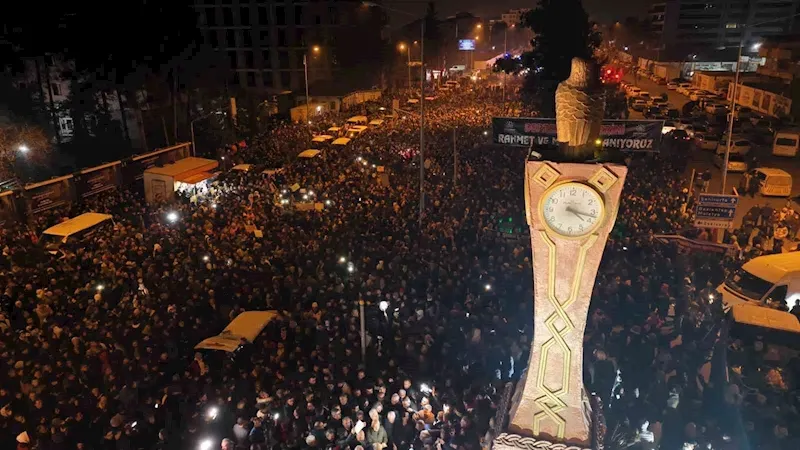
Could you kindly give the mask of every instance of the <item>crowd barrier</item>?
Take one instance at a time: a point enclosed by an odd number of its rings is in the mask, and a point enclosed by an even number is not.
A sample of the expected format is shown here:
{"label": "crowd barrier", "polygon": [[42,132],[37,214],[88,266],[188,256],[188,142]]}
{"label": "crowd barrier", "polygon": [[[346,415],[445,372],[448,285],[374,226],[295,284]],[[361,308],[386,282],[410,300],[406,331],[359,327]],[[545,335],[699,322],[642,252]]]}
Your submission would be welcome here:
{"label": "crowd barrier", "polygon": [[0,193],[0,222],[17,221],[27,221],[43,211],[71,204],[111,190],[134,187],[135,183],[141,183],[146,169],[172,163],[191,155],[190,143],[182,143],[174,146],[80,170],[72,174],[54,178],[45,181],[29,184],[17,189]]}

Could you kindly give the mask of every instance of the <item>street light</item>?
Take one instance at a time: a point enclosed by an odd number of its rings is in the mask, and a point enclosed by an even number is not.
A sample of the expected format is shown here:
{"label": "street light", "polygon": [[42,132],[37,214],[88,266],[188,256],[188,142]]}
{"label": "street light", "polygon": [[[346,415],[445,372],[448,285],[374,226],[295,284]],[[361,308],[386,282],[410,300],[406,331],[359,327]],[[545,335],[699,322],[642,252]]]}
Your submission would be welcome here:
{"label": "street light", "polygon": [[[420,196],[419,205],[419,221],[421,225],[424,209],[424,178],[425,174],[424,143],[424,130],[425,122],[424,107],[425,97],[424,93],[425,79],[424,50],[425,22],[424,17],[420,21],[421,30],[420,31],[420,70],[421,74],[420,85],[420,99],[419,103],[420,111],[420,141],[419,160],[420,164],[419,183]],[[418,17],[414,14],[393,8],[380,4],[368,1],[364,1],[362,4],[369,7],[378,7],[393,12],[413,17]]]}
{"label": "street light", "polygon": [[[732,141],[733,128],[737,96],[737,91],[741,69],[741,63],[742,55],[746,33],[743,32],[740,40],[736,64],[735,77],[733,85],[733,89],[729,91],[731,95],[731,104],[728,128],[727,139],[723,168],[723,176],[721,189],[721,193],[724,194],[726,189],[727,178],[729,159]],[[744,26],[754,27],[766,24],[794,18],[800,16],[800,12],[787,17],[783,17],[764,21]],[[760,48],[761,44],[757,43],[752,47]]]}
{"label": "street light", "polygon": [[408,87],[410,91],[412,89],[411,74],[411,63],[410,54],[411,50],[409,46],[405,46],[407,45],[404,43],[399,44],[399,49],[401,52],[406,51],[407,55],[407,59],[408,83]]}
{"label": "street light", "polygon": [[[310,101],[309,94],[308,71],[308,64],[307,59],[308,51],[303,56],[304,73],[305,83],[306,103],[306,107],[305,111],[306,115],[306,119],[310,125],[311,124],[310,117],[310,107],[309,105]],[[320,46],[314,45],[311,49],[313,53],[318,54],[321,50]]]}
{"label": "street light", "polygon": [[27,145],[23,144],[22,144],[18,146],[18,151],[24,154],[29,152],[30,150],[30,149]]}

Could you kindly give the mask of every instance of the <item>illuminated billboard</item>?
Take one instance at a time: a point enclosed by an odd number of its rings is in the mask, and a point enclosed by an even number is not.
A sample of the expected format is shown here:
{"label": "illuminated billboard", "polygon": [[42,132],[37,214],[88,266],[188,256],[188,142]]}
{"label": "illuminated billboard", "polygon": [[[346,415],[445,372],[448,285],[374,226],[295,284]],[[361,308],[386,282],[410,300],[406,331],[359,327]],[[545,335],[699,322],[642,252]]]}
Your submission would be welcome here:
{"label": "illuminated billboard", "polygon": [[466,51],[474,51],[475,49],[475,40],[471,39],[460,39],[458,43],[458,46],[459,50]]}

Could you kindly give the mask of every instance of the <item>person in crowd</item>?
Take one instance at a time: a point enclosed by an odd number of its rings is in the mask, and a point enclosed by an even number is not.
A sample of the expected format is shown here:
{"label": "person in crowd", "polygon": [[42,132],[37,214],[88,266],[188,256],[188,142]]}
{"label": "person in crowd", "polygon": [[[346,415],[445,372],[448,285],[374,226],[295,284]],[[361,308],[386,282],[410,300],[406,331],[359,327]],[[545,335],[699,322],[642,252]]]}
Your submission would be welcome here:
{"label": "person in crowd", "polygon": [[[221,450],[326,448],[340,450],[477,449],[484,446],[506,384],[518,380],[527,365],[533,326],[532,258],[523,202],[525,150],[486,147],[489,119],[502,113],[501,91],[476,82],[439,96],[425,108],[425,207],[419,212],[419,117],[399,110],[396,118],[354,140],[344,152],[326,149],[314,159],[298,160],[295,155],[310,146],[311,134],[343,122],[347,113],[323,113],[311,124],[273,124],[266,134],[220,151],[227,164],[250,163],[278,171],[227,171],[203,190],[189,190],[171,205],[148,205],[136,190],[106,191],[71,205],[51,209],[32,218],[37,231],[88,210],[113,214],[115,224],[54,258],[40,249],[28,227],[9,223],[0,231],[0,329],[0,441],[23,448],[196,448],[203,442],[219,443]],[[693,197],[689,195],[681,161],[657,155],[632,159],[619,211],[598,275],[585,336],[587,379],[609,405],[605,413],[610,430],[625,430],[646,448],[725,442],[734,421],[717,419],[740,412],[741,423],[754,423],[751,444],[780,449],[800,448],[794,365],[773,368],[769,352],[750,346],[734,347],[732,366],[747,368],[731,382],[748,392],[740,397],[696,381],[719,335],[722,312],[694,292],[695,286],[715,285],[743,262],[764,252],[763,242],[782,220],[791,229],[795,214],[759,211],[746,226],[726,233],[726,243],[735,237],[742,251],[727,255],[683,251],[652,238],[687,229],[692,222]],[[194,345],[220,331],[243,311],[271,309],[279,313],[255,341],[231,356],[214,351],[196,353]],[[358,105],[374,115],[392,103]],[[786,248],[797,232],[793,234],[780,232]],[[453,132],[459,161],[454,165]]]}

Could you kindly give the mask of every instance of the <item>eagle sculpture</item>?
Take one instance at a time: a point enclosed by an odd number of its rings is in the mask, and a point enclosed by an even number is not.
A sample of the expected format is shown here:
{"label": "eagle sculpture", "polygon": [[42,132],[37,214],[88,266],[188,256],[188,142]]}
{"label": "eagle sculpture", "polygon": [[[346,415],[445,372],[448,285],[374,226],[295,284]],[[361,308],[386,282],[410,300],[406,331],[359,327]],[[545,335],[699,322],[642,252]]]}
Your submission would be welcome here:
{"label": "eagle sculpture", "polygon": [[594,148],[594,142],[599,135],[605,107],[605,96],[600,82],[596,63],[579,58],[573,58],[571,62],[571,72],[569,77],[558,85],[555,96],[557,131],[557,139],[573,157],[581,155],[591,158]]}

